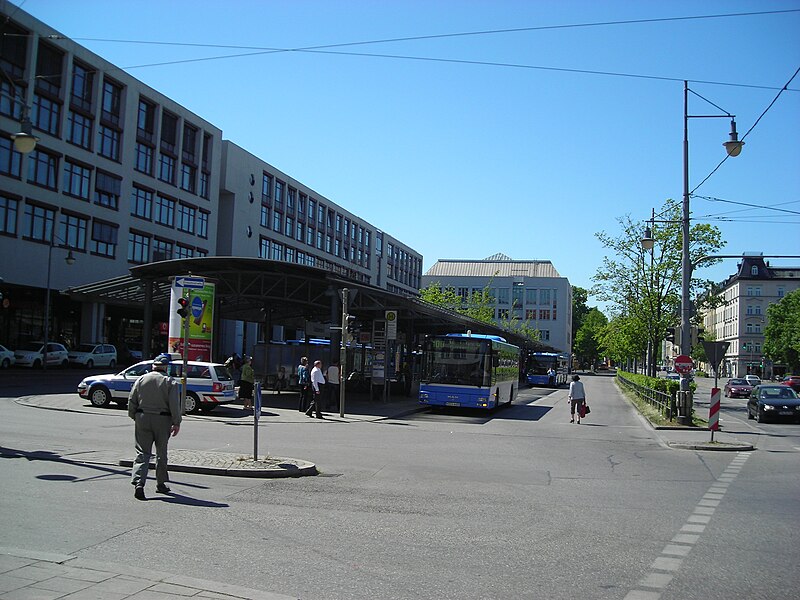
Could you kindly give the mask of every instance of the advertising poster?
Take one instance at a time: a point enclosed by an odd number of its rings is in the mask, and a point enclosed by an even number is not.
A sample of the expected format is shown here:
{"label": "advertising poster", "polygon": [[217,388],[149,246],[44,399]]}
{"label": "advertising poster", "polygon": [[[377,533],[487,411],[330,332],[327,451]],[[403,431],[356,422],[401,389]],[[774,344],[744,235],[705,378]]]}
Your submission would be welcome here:
{"label": "advertising poster", "polygon": [[188,360],[211,362],[213,334],[213,316],[215,289],[214,284],[206,282],[203,288],[197,289],[178,287],[174,284],[171,290],[171,309],[169,327],[169,352],[183,354],[183,319],[177,314],[178,304],[178,298],[183,297],[189,300],[189,311]]}

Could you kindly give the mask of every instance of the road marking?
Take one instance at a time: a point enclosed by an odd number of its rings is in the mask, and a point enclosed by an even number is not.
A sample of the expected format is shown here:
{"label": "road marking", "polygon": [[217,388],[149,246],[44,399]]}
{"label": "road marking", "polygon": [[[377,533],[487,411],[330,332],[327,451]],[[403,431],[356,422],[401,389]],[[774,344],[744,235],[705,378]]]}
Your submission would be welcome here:
{"label": "road marking", "polygon": [[734,480],[751,453],[738,453],[725,470],[709,488],[694,508],[681,529],[664,548],[659,556],[652,563],[649,571],[638,583],[637,588],[650,588],[648,589],[632,589],[623,600],[660,600],[663,591],[673,579],[675,573],[681,568],[684,558],[688,556],[693,547],[700,539],[730,484]]}

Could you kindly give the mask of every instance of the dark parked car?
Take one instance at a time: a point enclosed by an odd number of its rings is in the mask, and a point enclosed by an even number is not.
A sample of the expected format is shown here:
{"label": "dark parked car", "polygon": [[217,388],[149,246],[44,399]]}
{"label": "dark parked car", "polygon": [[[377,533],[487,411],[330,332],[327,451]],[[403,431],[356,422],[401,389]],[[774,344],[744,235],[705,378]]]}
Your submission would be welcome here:
{"label": "dark parked car", "polygon": [[747,398],[750,394],[753,388],[754,387],[744,379],[738,378],[728,380],[724,387],[724,397],[743,397]]}
{"label": "dark parked car", "polygon": [[781,385],[785,385],[790,387],[796,392],[800,393],[800,376],[796,375],[791,375],[786,377],[781,381]]}
{"label": "dark parked car", "polygon": [[773,385],[758,385],[753,388],[747,403],[748,419],[754,418],[759,422],[763,422],[768,419],[775,420],[791,420],[800,423],[800,399],[795,391],[785,385],[775,384]]}

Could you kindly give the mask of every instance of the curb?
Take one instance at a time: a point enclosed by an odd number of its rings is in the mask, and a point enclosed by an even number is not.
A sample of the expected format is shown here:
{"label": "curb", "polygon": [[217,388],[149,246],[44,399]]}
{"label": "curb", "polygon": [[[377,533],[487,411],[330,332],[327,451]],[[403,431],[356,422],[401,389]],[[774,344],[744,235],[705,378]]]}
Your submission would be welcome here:
{"label": "curb", "polygon": [[694,443],[692,442],[673,442],[667,441],[667,445],[672,448],[689,450],[712,451],[724,451],[728,452],[749,451],[754,451],[755,447],[751,444],[743,443],[707,442]]}
{"label": "curb", "polygon": [[[211,475],[225,476],[269,478],[280,478],[310,476],[318,475],[319,471],[314,463],[298,459],[267,456],[255,460],[251,457],[240,454],[204,451],[200,452],[185,450],[169,450],[168,455],[168,470],[176,472],[186,472]],[[118,461],[119,466],[132,468],[134,460],[123,459]],[[151,461],[150,468],[155,469],[155,464]]]}

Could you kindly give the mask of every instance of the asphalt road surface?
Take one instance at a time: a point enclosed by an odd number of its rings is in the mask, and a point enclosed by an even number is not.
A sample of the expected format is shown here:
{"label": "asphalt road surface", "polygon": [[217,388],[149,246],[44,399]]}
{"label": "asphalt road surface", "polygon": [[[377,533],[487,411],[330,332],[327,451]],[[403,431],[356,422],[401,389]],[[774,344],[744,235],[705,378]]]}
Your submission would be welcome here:
{"label": "asphalt road surface", "polygon": [[[486,415],[467,411],[418,412],[388,419],[306,419],[290,408],[269,408],[259,431],[262,452],[316,462],[322,475],[292,479],[255,480],[182,473],[172,474],[173,496],[154,496],[149,502],[134,501],[128,473],[114,461],[133,454],[133,427],[123,410],[87,408],[72,391],[83,372],[59,372],[32,381],[29,373],[10,372],[0,375],[0,474],[1,480],[0,545],[70,554],[255,588],[307,599],[429,598],[475,599],[496,598],[656,600],[796,598],[800,585],[798,529],[800,518],[800,425],[748,423],[738,400],[723,399],[722,428],[747,435],[758,447],[751,453],[705,452],[670,449],[621,396],[611,376],[583,377],[593,413],[580,425],[570,424],[565,390],[525,389],[513,406]],[[253,421],[233,408],[188,418],[171,448],[252,452]],[[24,405],[17,399],[33,393],[74,402],[79,411],[47,410]]]}

